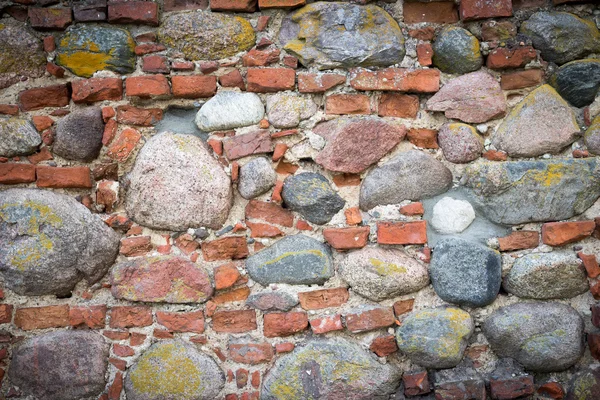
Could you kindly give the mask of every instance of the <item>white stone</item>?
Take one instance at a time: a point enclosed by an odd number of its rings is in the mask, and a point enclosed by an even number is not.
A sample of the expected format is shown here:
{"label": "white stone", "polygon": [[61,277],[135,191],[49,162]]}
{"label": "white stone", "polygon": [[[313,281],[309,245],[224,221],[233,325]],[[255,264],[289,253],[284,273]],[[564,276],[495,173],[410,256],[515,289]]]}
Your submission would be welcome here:
{"label": "white stone", "polygon": [[465,230],[475,219],[475,213],[473,207],[469,202],[462,200],[456,200],[450,197],[445,197],[436,203],[433,209],[433,216],[431,223],[435,230],[442,234],[448,234],[459,233]]}
{"label": "white stone", "polygon": [[248,199],[254,198],[270,190],[275,184],[277,179],[277,175],[271,164],[271,162],[265,158],[261,157],[255,159],[244,165],[240,169],[240,174],[238,186],[238,190],[243,198]]}
{"label": "white stone", "polygon": [[276,128],[295,128],[301,121],[309,118],[316,113],[317,107],[313,100],[309,98],[278,93],[267,98],[267,110],[269,122]]}
{"label": "white stone", "polygon": [[231,129],[257,124],[263,118],[265,113],[264,106],[260,98],[255,93],[242,93],[230,91],[220,92],[204,104],[196,116],[195,122],[200,130],[207,132]]}

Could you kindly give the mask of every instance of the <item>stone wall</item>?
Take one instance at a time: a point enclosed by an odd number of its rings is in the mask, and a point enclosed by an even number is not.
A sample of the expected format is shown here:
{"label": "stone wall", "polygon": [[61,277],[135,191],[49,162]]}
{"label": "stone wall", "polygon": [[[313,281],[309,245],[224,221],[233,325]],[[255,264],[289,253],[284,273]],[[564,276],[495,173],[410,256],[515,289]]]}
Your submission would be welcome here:
{"label": "stone wall", "polygon": [[507,400],[519,398],[600,400],[600,268],[596,259],[600,250],[600,6],[597,0],[328,1],[282,0],[178,0],[140,1],[0,0],[0,272],[3,277],[0,310],[1,398],[50,400],[335,399]]}

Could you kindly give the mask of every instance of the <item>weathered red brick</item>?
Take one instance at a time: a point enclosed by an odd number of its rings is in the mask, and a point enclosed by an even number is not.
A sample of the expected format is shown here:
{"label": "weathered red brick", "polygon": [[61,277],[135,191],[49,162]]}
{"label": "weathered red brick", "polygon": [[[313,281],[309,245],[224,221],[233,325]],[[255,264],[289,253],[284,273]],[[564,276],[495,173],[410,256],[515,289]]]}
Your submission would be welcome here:
{"label": "weathered red brick", "polygon": [[59,78],[63,78],[65,73],[65,69],[49,61],[46,65],[46,71],[52,75],[53,76]]}
{"label": "weathered red brick", "polygon": [[32,121],[38,132],[41,132],[49,128],[54,124],[54,120],[48,116],[44,115],[39,115],[41,116],[34,116],[32,117]]}
{"label": "weathered red brick", "polygon": [[333,180],[336,186],[340,187],[353,186],[359,186],[361,182],[360,174],[356,174],[344,173],[342,174],[334,175]]}
{"label": "weathered red brick", "polygon": [[258,0],[259,6],[260,9],[279,8],[294,8],[302,6],[306,4],[306,0]]}
{"label": "weathered red brick", "polygon": [[17,327],[23,330],[28,330],[52,328],[64,327],[69,326],[69,305],[55,305],[53,306],[32,307],[22,308],[17,308],[15,312],[14,323]]}
{"label": "weathered red brick", "polygon": [[417,2],[405,2],[403,6],[404,22],[408,24],[419,23],[423,22],[438,23],[442,24],[447,23],[454,23],[458,21],[458,14],[454,2],[448,1],[444,1],[440,2],[431,2],[427,3]]}
{"label": "weathered red brick", "polygon": [[142,24],[154,26],[158,26],[158,4],[150,1],[127,1],[125,2],[109,2],[108,7],[108,20],[110,23],[125,24]]}
{"label": "weathered red brick", "polygon": [[431,26],[421,28],[409,29],[408,33],[410,37],[420,40],[425,41],[431,41],[434,39],[435,33],[435,29]]}
{"label": "weathered red brick", "polygon": [[508,17],[512,16],[512,0],[462,0],[460,4],[460,11],[461,19],[466,20],[470,20],[499,17]]}
{"label": "weathered red brick", "polygon": [[322,93],[338,85],[345,83],[346,79],[345,75],[330,73],[321,74],[313,73],[300,73],[297,75],[298,79],[298,91],[304,93]]}
{"label": "weathered red brick", "polygon": [[395,324],[395,317],[391,307],[372,307],[374,308],[354,312],[345,315],[346,326],[351,332],[356,333],[368,331],[387,327]]}
{"label": "weathered red brick", "polygon": [[580,251],[576,254],[582,261],[587,273],[588,277],[594,279],[600,276],[600,267],[596,258],[595,254],[586,254]]}
{"label": "weathered red brick", "polygon": [[247,90],[253,92],[264,93],[271,92],[275,92],[294,89],[295,83],[295,72],[293,69],[285,68],[249,68],[247,72]]}
{"label": "weathered red brick", "polygon": [[413,222],[377,222],[377,240],[379,244],[399,244],[403,245],[418,244],[423,244],[427,243],[426,225],[426,221],[417,221]]}
{"label": "weathered red brick", "polygon": [[72,15],[71,8],[62,7],[58,8],[47,8],[29,7],[28,13],[29,22],[32,28],[43,30],[62,30],[72,23]]}
{"label": "weathered red brick", "polygon": [[49,147],[42,147],[39,152],[35,153],[32,155],[27,157],[28,160],[33,164],[37,164],[43,161],[50,160],[54,159],[53,158],[53,157],[48,148]]}
{"label": "weathered red brick", "polygon": [[30,164],[18,163],[0,163],[0,184],[9,184],[30,183],[36,181],[36,169],[35,165]]}
{"label": "weathered red brick", "polygon": [[339,331],[344,329],[343,326],[341,317],[340,313],[335,315],[327,316],[310,320],[310,325],[313,333],[318,334],[322,334],[334,331]]}
{"label": "weathered red brick", "polygon": [[219,290],[229,288],[235,285],[242,276],[239,271],[235,264],[227,264],[216,267],[214,270],[215,289]]}
{"label": "weathered red brick", "polygon": [[149,54],[166,50],[166,46],[156,43],[142,43],[144,44],[137,45],[134,50],[135,54],[139,56]]}
{"label": "weathered red brick", "polygon": [[135,129],[130,128],[126,128],[121,132],[116,140],[112,142],[106,154],[109,157],[119,162],[125,162],[140,140],[141,138],[141,133]]}
{"label": "weathered red brick", "polygon": [[218,61],[204,61],[199,63],[200,70],[203,74],[207,75],[218,70],[220,65]]}
{"label": "weathered red brick", "polygon": [[246,86],[244,82],[243,78],[239,70],[235,69],[228,73],[221,75],[218,79],[220,85],[224,87],[235,87],[239,88],[243,91],[246,90]]}
{"label": "weathered red brick", "polygon": [[397,91],[421,93],[430,93],[437,92],[440,87],[440,72],[436,69],[422,69],[412,70],[404,68],[390,68],[374,71],[358,68],[351,71],[350,76],[350,83],[353,88],[357,90],[370,90]]}
{"label": "weathered red brick", "polygon": [[229,160],[235,160],[250,155],[272,152],[272,141],[271,136],[268,130],[259,130],[257,131],[243,134],[228,138],[223,141],[223,147],[226,155]]}
{"label": "weathered red brick", "polygon": [[252,238],[270,238],[282,236],[284,235],[284,232],[279,229],[279,228],[269,224],[264,223],[247,221],[246,224],[247,228],[250,229]]}
{"label": "weathered red brick", "polygon": [[325,289],[298,293],[299,302],[304,310],[314,310],[341,306],[347,302],[349,298],[349,293],[347,288],[343,287],[338,287],[340,288]]}
{"label": "weathered red brick", "polygon": [[7,115],[18,115],[19,111],[19,107],[17,105],[1,104],[0,105],[0,114]]}
{"label": "weathered red brick", "polygon": [[431,43],[419,43],[417,46],[417,57],[418,61],[421,66],[428,66],[432,65],[433,49]]}
{"label": "weathered red brick", "polygon": [[187,233],[178,236],[175,240],[175,244],[184,254],[188,255],[197,250],[200,245],[197,241],[195,241],[193,236]]}
{"label": "weathered red brick", "polygon": [[520,376],[503,379],[490,379],[490,394],[492,399],[497,400],[508,400],[517,399],[533,395],[535,391],[533,377],[530,375],[523,375],[525,376]]}
{"label": "weathered red brick", "polygon": [[539,244],[539,235],[537,231],[516,231],[506,236],[498,239],[500,251],[511,251],[527,249],[532,248],[536,248]]}
{"label": "weathered red brick", "polygon": [[290,312],[288,313],[269,313],[264,315],[264,328],[263,332],[265,337],[278,337],[289,336],[307,329],[308,325],[308,320],[306,312]]}
{"label": "weathered red brick", "polygon": [[396,93],[383,93],[379,101],[378,116],[389,117],[407,118],[416,119],[419,109],[419,98],[414,95],[408,95]]}
{"label": "weathered red brick", "polygon": [[510,73],[502,74],[500,83],[503,90],[512,90],[535,86],[539,84],[543,81],[544,72],[540,69],[531,69],[527,70]]}
{"label": "weathered red brick", "polygon": [[543,398],[547,398],[557,400],[562,400],[564,397],[564,390],[561,384],[557,382],[550,382],[543,384],[537,389],[536,393],[539,395],[544,396]]}
{"label": "weathered red brick", "polygon": [[129,344],[132,346],[137,346],[141,345],[145,342],[147,335],[137,332],[131,332],[131,334]]}
{"label": "weathered red brick", "polygon": [[148,326],[152,324],[152,311],[150,307],[127,306],[116,306],[111,308],[110,313],[110,328],[120,328],[143,327]]}
{"label": "weathered red brick", "polygon": [[243,286],[226,292],[222,292],[215,295],[212,300],[216,304],[223,304],[233,302],[239,302],[244,301],[248,298],[250,294],[250,290],[247,286]]}
{"label": "weathered red brick", "polygon": [[486,159],[492,161],[506,161],[508,157],[507,153],[503,151],[493,150],[487,150],[481,155]]}
{"label": "weathered red brick", "polygon": [[213,330],[219,333],[242,333],[252,331],[257,329],[256,316],[255,310],[234,310],[230,311],[219,311],[215,312],[212,318],[212,324]]}
{"label": "weathered red brick", "polygon": [[352,207],[345,210],[344,209],[344,213],[346,218],[346,223],[349,225],[357,225],[361,223],[362,223],[362,216],[359,208],[357,207]]}
{"label": "weathered red brick", "polygon": [[213,96],[217,90],[217,79],[215,76],[205,75],[193,75],[187,76],[180,75],[171,77],[173,96],[179,98],[189,98],[193,99],[198,98],[204,98]]}
{"label": "weathered red brick", "polygon": [[143,255],[152,250],[151,240],[150,236],[135,236],[137,237],[122,238],[121,241],[120,254],[129,257],[135,257]]}
{"label": "weathered red brick", "polygon": [[279,62],[280,50],[278,49],[272,49],[262,50],[252,49],[242,57],[243,66],[248,67],[253,67],[266,66],[275,63]]}
{"label": "weathered red brick", "polygon": [[0,304],[0,324],[9,323],[12,321],[13,307],[14,309],[13,305],[7,304]]}
{"label": "weathered red brick", "polygon": [[344,114],[371,114],[370,98],[366,95],[362,94],[335,94],[333,95],[327,96],[326,101],[325,110],[327,114],[343,115]]}
{"label": "weathered red brick", "polygon": [[237,259],[246,258],[249,254],[247,243],[245,237],[237,236],[231,236],[207,242],[203,242],[201,248],[202,248],[203,256],[206,261],[213,261],[231,259]]}
{"label": "weathered red brick", "polygon": [[413,202],[401,207],[400,210],[399,210],[401,214],[409,216],[419,216],[424,214],[424,208],[422,203],[420,202]]}
{"label": "weathered red brick", "polygon": [[488,56],[486,62],[486,66],[491,69],[495,69],[518,68],[524,66],[537,58],[537,54],[535,50],[532,46],[523,46],[512,49],[504,47],[497,48],[491,51]]}
{"label": "weathered red brick", "polygon": [[71,306],[69,310],[69,324],[74,327],[86,327],[92,329],[104,328],[106,319],[107,309],[106,305],[92,305],[90,306]]}
{"label": "weathered red brick", "polygon": [[189,61],[173,61],[171,64],[171,69],[175,71],[192,71],[195,69],[195,65],[193,62]]}
{"label": "weathered red brick", "polygon": [[422,372],[410,373],[405,373],[402,378],[404,385],[404,392],[406,396],[410,397],[429,393],[431,390],[427,371],[420,371]]}
{"label": "weathered red brick", "polygon": [[468,380],[439,383],[435,383],[435,392],[436,400],[462,400],[466,399],[473,400],[487,400],[485,382],[480,379],[468,379]]}
{"label": "weathered red brick", "polygon": [[70,95],[68,86],[65,84],[56,85],[43,87],[26,90],[19,93],[19,100],[20,106],[23,111],[32,111],[48,107],[63,107],[69,104]]}
{"label": "weathered red brick", "polygon": [[132,97],[149,98],[169,96],[171,93],[170,87],[167,78],[163,75],[153,75],[149,76],[142,76],[128,77],[125,81],[126,95]]}
{"label": "weathered red brick", "polygon": [[55,167],[38,165],[36,168],[37,179],[36,183],[38,187],[57,188],[92,188],[92,181],[89,167]]}
{"label": "weathered red brick", "polygon": [[156,316],[157,322],[171,331],[176,332],[182,332],[203,333],[205,329],[204,326],[204,319],[203,310],[198,311],[186,312],[173,312],[157,311]]}
{"label": "weathered red brick", "polygon": [[134,349],[126,345],[117,344],[113,344],[113,352],[116,356],[121,357],[129,357],[134,355],[135,353]]}
{"label": "weathered red brick", "polygon": [[271,361],[274,355],[273,346],[269,343],[231,343],[228,345],[229,355],[231,360],[238,363],[254,365]]}
{"label": "weathered red brick", "polygon": [[107,395],[107,400],[119,400],[120,398],[121,393],[123,389],[123,373],[121,372],[117,372],[114,378],[112,383],[109,388]]}
{"label": "weathered red brick", "polygon": [[112,212],[113,208],[116,204],[118,200],[119,186],[118,182],[114,181],[103,180],[98,182],[96,189],[96,204],[100,206],[104,206],[104,211],[108,213]]}
{"label": "weathered red brick", "polygon": [[546,223],[542,225],[542,239],[543,243],[553,246],[563,246],[563,245],[576,242],[591,236],[595,229],[595,222],[592,220],[588,221],[564,222],[556,222]]}
{"label": "weathered red brick", "polygon": [[438,131],[424,128],[410,128],[407,133],[407,139],[413,144],[418,147],[429,149],[435,149],[439,148],[437,141]]}
{"label": "weathered red brick", "polygon": [[117,106],[117,121],[123,124],[145,126],[152,126],[162,119],[163,113],[161,109],[157,108],[138,108],[128,105]]}
{"label": "weathered red brick", "polygon": [[257,9],[257,0],[210,0],[210,6],[211,10],[216,11],[244,12],[255,12]]}
{"label": "weathered red brick", "polygon": [[384,335],[386,336],[381,336],[374,339],[370,346],[370,350],[377,354],[380,357],[384,357],[394,353],[398,350],[398,348],[395,337],[394,335]]}
{"label": "weathered red brick", "polygon": [[293,351],[295,347],[295,344],[290,342],[285,342],[283,343],[279,343],[275,345],[276,352],[279,354],[282,353],[287,353]]}
{"label": "weathered red brick", "polygon": [[370,231],[369,226],[363,226],[361,227],[335,228],[327,228],[323,230],[323,234],[324,238],[331,246],[337,250],[346,250],[362,248],[367,245]]}
{"label": "weathered red brick", "polygon": [[277,143],[275,146],[272,158],[272,161],[276,162],[283,158],[285,154],[288,149],[288,145],[284,143]]}
{"label": "weathered red brick", "polygon": [[208,8],[209,0],[165,0],[163,5],[163,9],[165,12],[174,11],[193,10],[200,9],[204,9]]}
{"label": "weathered red brick", "polygon": [[142,58],[142,71],[147,73],[160,74],[164,74],[170,72],[169,62],[167,57],[162,55],[148,55]]}
{"label": "weathered red brick", "polygon": [[111,340],[125,340],[129,339],[130,335],[131,334],[127,331],[111,331],[105,330],[101,333]]}
{"label": "weathered red brick", "polygon": [[54,36],[50,35],[43,37],[43,45],[44,51],[48,53],[53,52],[56,48],[56,44]]}

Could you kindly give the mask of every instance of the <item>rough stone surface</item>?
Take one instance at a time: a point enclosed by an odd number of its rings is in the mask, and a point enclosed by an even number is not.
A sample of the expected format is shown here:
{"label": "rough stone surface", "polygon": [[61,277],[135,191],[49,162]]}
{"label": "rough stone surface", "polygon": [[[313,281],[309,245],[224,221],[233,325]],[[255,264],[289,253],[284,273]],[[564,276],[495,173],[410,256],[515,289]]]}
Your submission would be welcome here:
{"label": "rough stone surface", "polygon": [[264,311],[289,311],[298,304],[298,299],[294,298],[292,295],[285,292],[271,292],[267,291],[267,292],[252,293],[246,301],[246,305]]}
{"label": "rough stone surface", "polygon": [[593,102],[600,88],[600,59],[584,59],[570,62],[560,67],[552,77],[550,82],[556,89],[560,95],[570,103],[576,107],[583,107]]}
{"label": "rough stone surface", "polygon": [[514,157],[533,157],[542,155],[546,153],[557,153],[575,140],[580,131],[573,111],[570,107],[550,85],[543,85],[533,91],[522,100],[509,114],[498,128],[492,138],[492,143],[496,148],[504,151]]}
{"label": "rough stone surface", "polygon": [[327,339],[312,339],[302,346],[298,346],[293,352],[278,359],[273,367],[264,378],[261,399],[270,400],[321,398],[337,398],[343,392],[344,398],[354,400],[363,399],[384,400],[398,387],[402,371],[392,363],[382,364],[378,362],[375,356],[364,350],[358,345],[341,338],[329,338]]}
{"label": "rough stone surface", "polygon": [[0,136],[3,140],[0,140],[0,156],[5,157],[12,157],[22,155],[28,155],[34,153],[42,142],[41,137],[32,123],[24,119],[14,117],[12,118],[0,118]]}
{"label": "rough stone surface", "polygon": [[512,268],[504,280],[503,285],[506,291],[522,298],[543,299],[551,299],[570,298],[588,291],[589,287],[585,270],[579,263],[575,253],[564,253],[552,252],[526,255],[516,260]]}
{"label": "rough stone surface", "polygon": [[404,200],[418,200],[438,195],[447,191],[452,185],[452,172],[440,162],[431,156],[423,152],[412,150],[399,154],[384,164],[370,171],[363,181],[360,190],[360,209],[367,210],[379,205],[400,203]]}
{"label": "rough stone surface", "polygon": [[377,247],[368,247],[349,253],[338,265],[338,270],[342,279],[348,283],[356,293],[373,301],[378,301],[415,292],[428,285],[429,277],[425,266],[398,249],[388,249]]}
{"label": "rough stone surface", "polygon": [[189,60],[216,60],[233,56],[242,51],[248,50],[255,44],[256,38],[255,32],[249,22],[242,17],[202,11],[187,12],[169,15],[162,23],[158,31],[158,37],[160,42],[169,48],[180,52]]}
{"label": "rough stone surface", "polygon": [[594,154],[600,155],[600,114],[592,122],[592,123],[586,131],[584,137],[585,143],[589,151]]}
{"label": "rough stone surface", "polygon": [[448,302],[473,307],[482,307],[492,303],[498,294],[501,284],[501,275],[502,265],[499,253],[485,246],[462,239],[456,238],[447,238],[439,241],[435,246],[430,266],[430,273],[433,286],[439,297]]}
{"label": "rough stone surface", "polygon": [[47,294],[64,295],[69,294],[76,284],[83,278],[92,284],[102,278],[117,256],[119,241],[119,236],[111,229],[107,227],[97,215],[92,215],[89,210],[72,198],[66,195],[35,189],[8,189],[0,192],[0,271],[3,275],[6,286],[17,293],[25,295],[42,295]]}
{"label": "rough stone surface", "polygon": [[196,116],[196,124],[202,130],[207,132],[231,129],[241,127],[257,124],[264,116],[264,107],[258,95],[251,93],[241,93],[229,91],[224,91],[219,93],[204,104]]}
{"label": "rough stone surface", "polygon": [[364,118],[350,117],[342,117],[331,121],[319,124],[313,129],[314,133],[326,139],[327,143],[314,160],[327,169],[332,171],[350,173],[360,173],[379,160],[396,146],[406,136],[406,130],[404,126],[390,123],[381,118],[373,117]]}
{"label": "rough stone surface", "polygon": [[128,215],[139,224],[155,228],[181,231],[189,228],[206,227],[217,229],[223,225],[231,207],[232,191],[230,180],[219,163],[214,159],[200,138],[190,135],[181,135],[168,132],[164,132],[150,138],[139,152],[134,166],[129,175],[129,187],[125,204]]}
{"label": "rough stone surface", "polygon": [[386,66],[401,62],[405,55],[404,38],[398,24],[389,14],[379,7],[373,5],[361,6],[354,4],[322,2],[316,2],[294,12],[284,19],[279,38],[286,51],[296,56],[304,66],[315,66],[320,69],[330,69],[338,67],[373,66]]}
{"label": "rough stone surface", "polygon": [[53,152],[58,155],[66,159],[88,162],[96,158],[99,154],[102,144],[102,139],[104,131],[104,124],[100,107],[89,107],[84,109],[73,112],[61,119],[57,124]]}
{"label": "rough stone surface", "polygon": [[224,373],[213,359],[197,349],[194,345],[180,340],[157,342],[143,353],[130,368],[125,380],[124,386],[127,399],[136,400],[160,400],[168,398],[176,398],[182,400],[211,400],[217,398],[225,383]]}
{"label": "rough stone surface", "polygon": [[471,204],[467,201],[458,199],[454,199],[450,197],[444,197],[436,203],[433,209],[433,216],[431,220],[431,224],[436,231],[442,234],[451,234],[463,232],[464,230],[468,228],[475,219],[475,212]]}
{"label": "rough stone surface", "polygon": [[581,57],[600,49],[600,32],[592,21],[582,19],[573,14],[565,12],[536,12],[526,21],[522,24],[519,32],[530,37],[535,48],[540,51],[544,60],[559,64],[563,64]]}
{"label": "rough stone surface", "polygon": [[277,179],[277,175],[269,160],[263,157],[259,157],[242,166],[239,172],[239,177],[238,190],[243,198],[248,199],[254,198],[270,190],[275,184]]}
{"label": "rough stone surface", "polygon": [[306,284],[321,284],[333,276],[334,270],[330,247],[305,235],[298,234],[292,236],[288,236],[276,242],[272,245],[251,256],[247,259],[246,266],[248,273],[253,280],[265,286],[271,283]]}
{"label": "rough stone surface", "polygon": [[565,399],[568,400],[594,400],[600,397],[600,366],[594,365],[575,374],[571,380]]}
{"label": "rough stone surface", "polygon": [[548,302],[544,303],[531,303],[525,302],[502,307],[490,315],[483,325],[483,331],[493,350],[499,357],[511,357],[520,363],[528,370],[545,372],[565,370],[577,362],[583,352],[583,332],[584,324],[580,315],[571,307],[564,304]]}
{"label": "rough stone surface", "polygon": [[269,122],[276,128],[292,128],[297,126],[301,121],[309,118],[316,113],[317,107],[313,100],[308,97],[293,96],[286,94],[276,94],[267,98],[267,111]]}
{"label": "rough stone surface", "polygon": [[304,218],[313,223],[318,224],[324,224],[330,221],[333,216],[344,207],[345,201],[334,191],[329,182],[324,176],[316,173],[309,172],[306,172],[291,176],[285,179],[282,192],[282,197],[285,203],[288,208],[301,214]]}
{"label": "rough stone surface", "polygon": [[505,98],[500,85],[493,76],[486,72],[482,71],[478,71],[472,73],[466,74],[451,80],[442,87],[438,93],[437,93],[427,101],[427,109],[433,111],[440,111],[444,112],[446,117],[457,119],[469,123],[482,123],[505,115],[507,107]]}
{"label": "rough stone surface", "polygon": [[21,25],[16,23],[10,23],[5,18],[0,26],[0,89],[5,88],[21,80],[21,77],[28,77],[33,78],[42,76],[45,70],[46,58],[42,48],[42,43],[27,29]]}
{"label": "rough stone surface", "polygon": [[27,339],[13,349],[11,365],[8,374],[11,384],[18,386],[22,390],[23,394],[41,399],[54,400],[78,400],[83,398],[98,397],[105,388],[105,374],[107,370],[108,345],[100,334],[94,332],[77,330],[75,331],[59,331],[47,333]]}
{"label": "rough stone surface", "polygon": [[107,70],[122,74],[132,73],[135,68],[136,59],[134,51],[135,43],[129,32],[125,29],[106,26],[77,24],[69,27],[58,43],[57,50],[56,63],[68,69],[77,76],[90,77],[97,71]]}
{"label": "rough stone surface", "polygon": [[396,339],[400,350],[414,363],[427,368],[453,368],[462,360],[464,352],[467,346],[467,342],[474,330],[474,323],[470,315],[466,312],[457,308],[449,307],[443,308],[427,309],[411,313],[403,320],[402,325],[396,330]]}
{"label": "rough stone surface", "polygon": [[485,216],[494,222],[502,224],[518,224],[536,221],[552,221],[568,219],[587,210],[600,196],[600,165],[595,158],[585,159],[557,159],[552,160],[520,161],[498,163],[486,162],[468,167],[464,179],[464,184],[471,189],[471,194]]}
{"label": "rough stone surface", "polygon": [[442,126],[438,133],[438,142],[446,159],[451,162],[456,163],[467,163],[480,157],[484,148],[482,139],[478,134],[475,128],[470,125],[459,123],[447,123]]}
{"label": "rough stone surface", "polygon": [[438,35],[433,44],[433,64],[444,72],[454,74],[464,74],[478,70],[483,64],[483,59],[480,50],[479,40],[464,28],[451,26],[443,29]]}

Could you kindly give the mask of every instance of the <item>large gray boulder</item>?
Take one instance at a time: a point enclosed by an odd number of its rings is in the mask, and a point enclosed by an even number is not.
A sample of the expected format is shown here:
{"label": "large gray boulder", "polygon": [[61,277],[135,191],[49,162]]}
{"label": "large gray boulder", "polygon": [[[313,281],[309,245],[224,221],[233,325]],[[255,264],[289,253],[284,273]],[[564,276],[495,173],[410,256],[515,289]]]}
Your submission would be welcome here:
{"label": "large gray boulder", "polygon": [[0,118],[0,156],[5,157],[11,157],[31,154],[35,152],[42,141],[40,136],[33,124],[27,120],[16,117],[11,118]]}
{"label": "large gray boulder", "polygon": [[78,110],[73,112],[59,120],[56,127],[55,139],[52,151],[56,154],[66,159],[87,162],[91,161],[98,156],[102,147],[102,139],[104,131],[104,124],[100,107],[89,107],[82,110]]}

